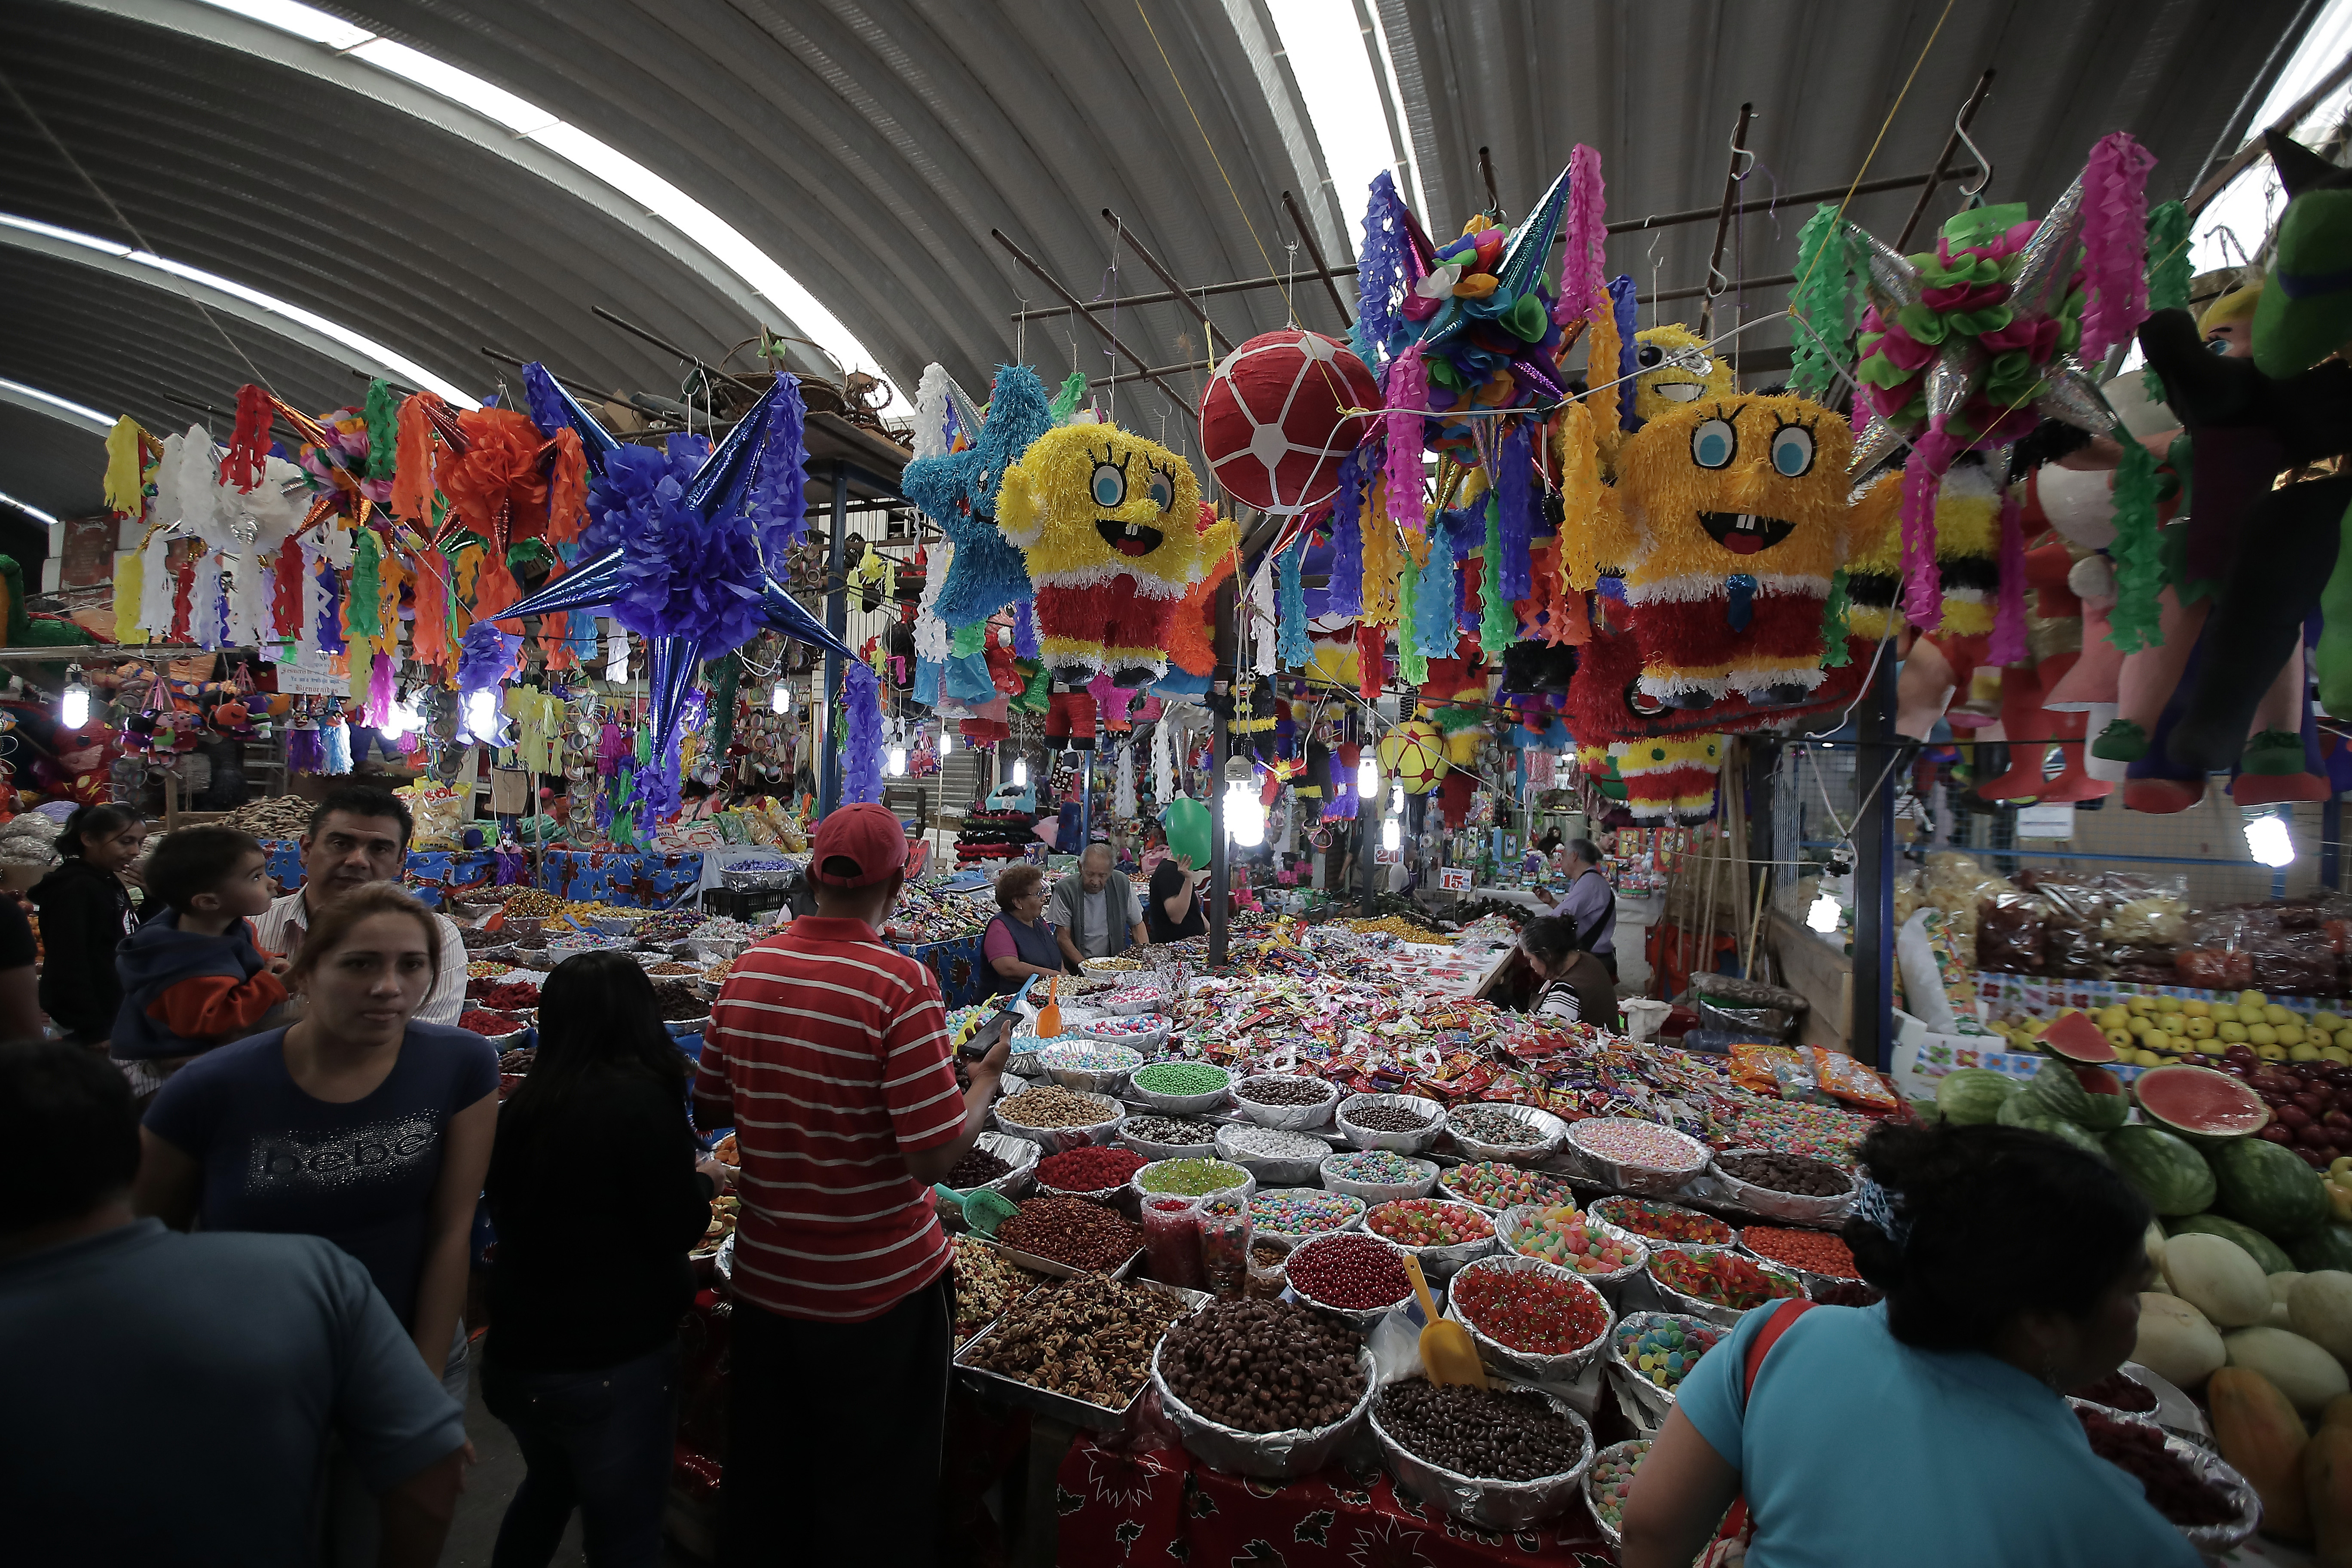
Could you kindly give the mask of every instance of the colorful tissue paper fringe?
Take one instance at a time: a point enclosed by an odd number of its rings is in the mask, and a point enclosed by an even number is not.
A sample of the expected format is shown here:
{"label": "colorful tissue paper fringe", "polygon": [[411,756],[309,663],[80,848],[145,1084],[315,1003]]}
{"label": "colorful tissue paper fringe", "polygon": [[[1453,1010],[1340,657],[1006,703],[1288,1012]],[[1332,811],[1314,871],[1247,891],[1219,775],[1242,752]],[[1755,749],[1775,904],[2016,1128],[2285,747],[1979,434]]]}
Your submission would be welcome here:
{"label": "colorful tissue paper fringe", "polygon": [[1297,539],[1277,557],[1278,627],[1277,658],[1281,665],[1294,668],[1307,665],[1312,656],[1303,584],[1303,563],[1308,537],[1303,528]]}
{"label": "colorful tissue paper fringe", "polygon": [[2094,149],[2084,176],[2083,279],[2088,297],[2083,314],[2081,356],[2085,363],[2097,363],[2111,348],[2128,342],[2149,310],[2145,269],[2147,233],[2146,179],[2157,160],[2126,132],[2118,132],[2103,138]]}
{"label": "colorful tissue paper fringe", "polygon": [[1387,410],[1386,501],[1389,519],[1407,533],[1419,533],[1425,524],[1423,482],[1423,424],[1429,400],[1429,378],[1417,344],[1402,351],[1390,367],[1384,398]]}
{"label": "colorful tissue paper fringe", "polygon": [[[1511,601],[1528,597],[1531,587],[1530,556],[1537,503],[1533,480],[1533,437],[1530,424],[1521,421],[1504,437],[1496,458],[1495,491],[1499,508],[1501,598]],[[1496,531],[1490,523],[1490,539]]]}
{"label": "colorful tissue paper fringe", "polygon": [[2158,533],[2157,462],[2142,442],[2129,438],[2121,443],[2121,457],[2112,482],[2115,536],[2108,549],[2116,567],[2116,602],[2109,616],[2109,641],[2126,655],[2161,646],[2158,597],[2164,582]]}
{"label": "colorful tissue paper fringe", "polygon": [[1364,559],[1362,513],[1366,499],[1367,468],[1372,448],[1368,442],[1351,450],[1341,461],[1338,472],[1339,486],[1334,500],[1331,531],[1331,563],[1328,576],[1328,613],[1335,616],[1356,618],[1362,613]]}
{"label": "colorful tissue paper fringe", "polygon": [[844,695],[844,765],[843,801],[849,804],[880,802],[882,786],[882,727],[877,679],[871,668],[861,660],[847,665]]}

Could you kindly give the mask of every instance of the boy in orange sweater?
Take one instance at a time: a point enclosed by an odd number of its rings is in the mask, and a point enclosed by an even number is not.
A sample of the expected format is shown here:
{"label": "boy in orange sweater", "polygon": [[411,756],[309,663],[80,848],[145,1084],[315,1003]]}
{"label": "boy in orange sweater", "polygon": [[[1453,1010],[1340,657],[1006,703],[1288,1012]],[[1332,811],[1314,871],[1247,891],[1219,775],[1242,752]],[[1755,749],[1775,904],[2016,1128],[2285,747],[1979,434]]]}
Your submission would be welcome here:
{"label": "boy in orange sweater", "polygon": [[254,837],[227,827],[204,826],[173,831],[152,852],[143,873],[148,892],[167,908],[121,943],[115,957],[124,995],[110,1047],[115,1058],[175,1065],[194,1055],[254,1033],[268,1014],[286,1000],[287,959],[263,954],[253,942],[248,918],[266,911],[272,897],[265,851]]}

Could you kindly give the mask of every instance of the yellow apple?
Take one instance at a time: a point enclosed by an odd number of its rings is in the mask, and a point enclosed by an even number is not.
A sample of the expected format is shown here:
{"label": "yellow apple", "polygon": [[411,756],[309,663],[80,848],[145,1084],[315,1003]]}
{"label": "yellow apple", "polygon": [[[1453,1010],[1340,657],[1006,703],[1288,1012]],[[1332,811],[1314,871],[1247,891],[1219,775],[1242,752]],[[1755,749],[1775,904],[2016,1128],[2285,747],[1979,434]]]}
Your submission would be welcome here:
{"label": "yellow apple", "polygon": [[2163,1031],[2168,1034],[2178,1036],[2185,1034],[2189,1021],[2184,1014],[2166,1014],[2161,1016],[2160,1023]]}
{"label": "yellow apple", "polygon": [[2234,1021],[2221,1023],[2217,1027],[2217,1033],[2220,1039],[2226,1044],[2244,1043],[2248,1038],[2248,1031],[2245,1026]]}
{"label": "yellow apple", "polygon": [[2319,1059],[2319,1048],[2315,1046],[2298,1043],[2289,1047],[2288,1059],[2297,1062],[2305,1062]]}
{"label": "yellow apple", "polygon": [[2295,1016],[2291,1010],[2275,1003],[2264,1005],[2263,1010],[2263,1021],[2276,1026],[2294,1021]]}
{"label": "yellow apple", "polygon": [[2191,1039],[2209,1039],[2216,1037],[2217,1026],[2210,1016],[2191,1016],[2186,1020],[2185,1032]]}
{"label": "yellow apple", "polygon": [[2153,999],[2145,995],[2136,994],[2126,998],[2125,1006],[2128,1012],[2135,1015],[2147,1015],[2155,1011]]}
{"label": "yellow apple", "polygon": [[2331,1045],[2320,1048],[2321,1058],[2332,1063],[2342,1064],[2352,1064],[2352,1049]]}
{"label": "yellow apple", "polygon": [[2193,998],[2185,1000],[2182,1010],[2191,1016],[2207,1016],[2211,1013],[2213,1005],[2204,999]]}
{"label": "yellow apple", "polygon": [[2200,1054],[2220,1056],[2226,1047],[2226,1043],[2220,1038],[2208,1037],[2196,1038],[2192,1043],[2195,1050]]}
{"label": "yellow apple", "polygon": [[2257,1023],[2247,1027],[2247,1038],[2259,1047],[2275,1045],[2278,1039],[2277,1029],[2266,1023]]}
{"label": "yellow apple", "polygon": [[2264,994],[2259,991],[2250,989],[2241,991],[2235,999],[2236,1005],[2242,1008],[2252,1007],[2259,1010],[2267,1005],[2268,999]]}
{"label": "yellow apple", "polygon": [[2305,1027],[2299,1023],[2291,1020],[2275,1025],[2275,1033],[2278,1042],[2293,1047],[2303,1043],[2306,1034]]}
{"label": "yellow apple", "polygon": [[2255,1046],[2257,1058],[2266,1061],[2279,1061],[2286,1059],[2286,1048],[2273,1043]]}
{"label": "yellow apple", "polygon": [[2154,1051],[2141,1050],[2134,1054],[2134,1059],[2137,1064],[2143,1067],[2161,1066],[2165,1058]]}
{"label": "yellow apple", "polygon": [[2311,1025],[2331,1034],[2344,1026],[2345,1021],[2338,1016],[2328,1010],[2319,1010],[2313,1014],[2309,1021]]}

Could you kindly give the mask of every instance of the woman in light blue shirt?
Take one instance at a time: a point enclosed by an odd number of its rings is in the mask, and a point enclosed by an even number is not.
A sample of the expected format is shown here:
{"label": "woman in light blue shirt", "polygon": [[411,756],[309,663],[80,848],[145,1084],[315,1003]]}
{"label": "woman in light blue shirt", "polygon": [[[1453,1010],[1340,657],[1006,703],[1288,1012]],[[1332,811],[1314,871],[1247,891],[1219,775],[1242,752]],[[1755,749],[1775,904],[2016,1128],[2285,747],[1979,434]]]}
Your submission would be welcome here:
{"label": "woman in light blue shirt", "polygon": [[1870,1178],[1844,1234],[1864,1277],[1886,1293],[1872,1309],[1815,1307],[1800,1314],[1767,1354],[1749,1399],[1741,1398],[1748,1348],[1773,1313],[1756,1310],[1690,1375],[1637,1478],[1624,1511],[1623,1568],[1683,1568],[1706,1543],[1735,1495],[1744,1494],[1754,1522],[1749,1568],[1993,1568],[2195,1567],[2200,1556],[2147,1501],[2139,1481],[2094,1454],[2062,1391],[2095,1383],[2127,1359],[2135,1344],[2139,1296],[2153,1274],[2142,1240],[2151,1215],[2137,1193],[2106,1164],[2045,1134],[2011,1127],[1881,1126],[1863,1146]]}

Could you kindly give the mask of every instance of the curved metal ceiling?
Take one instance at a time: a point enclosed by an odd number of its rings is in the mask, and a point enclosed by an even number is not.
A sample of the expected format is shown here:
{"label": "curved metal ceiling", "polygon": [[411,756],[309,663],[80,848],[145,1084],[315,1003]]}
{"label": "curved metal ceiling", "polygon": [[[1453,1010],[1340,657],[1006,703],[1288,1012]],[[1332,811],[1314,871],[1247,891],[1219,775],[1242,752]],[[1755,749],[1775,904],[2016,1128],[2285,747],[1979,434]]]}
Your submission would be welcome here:
{"label": "curved metal ceiling", "polygon": [[[1334,193],[1266,0],[737,0],[682,6],[646,0],[336,0],[333,15],[472,73],[627,155],[730,223],[840,320],[904,389],[936,358],[975,390],[1016,353],[1051,374],[1129,369],[1075,321],[1010,321],[1051,296],[989,237],[999,227],[1084,298],[1160,288],[1099,215],[1108,206],[1189,286],[1263,276],[1293,265],[1282,192],[1297,192],[1327,259],[1349,260],[1360,193]],[[459,385],[487,393],[499,374],[484,346],[531,358],[598,389],[673,387],[678,360],[597,320],[600,304],[711,359],[753,333],[764,310],[743,279],[612,190],[469,109],[198,0],[24,0],[0,10],[0,68],[49,133],[0,97],[0,210],[152,249],[342,322]],[[2227,151],[2309,6],[2284,0],[2050,0],[1946,7],[1835,0],[1632,6],[1519,0],[1359,0],[1386,50],[1431,228],[1450,233],[1485,196],[1477,149],[1490,147],[1503,205],[1521,210],[1584,140],[1604,154],[1612,220],[1715,204],[1739,103],[1758,106],[1749,198],[1795,190],[1924,170],[1981,68],[2001,70],[1974,134],[1995,165],[1992,198],[2047,202],[2106,129],[2129,129],[2159,155],[2156,194],[2182,192],[2213,146]],[[0,374],[171,428],[194,416],[162,394],[226,406],[247,358],[292,401],[327,408],[360,395],[349,361],[247,322],[205,319],[174,291],[0,245]],[[1612,243],[1611,266],[1670,289],[1704,281],[1712,223]],[[19,441],[0,426],[0,489],[63,514],[96,504],[97,473],[77,490]],[[1118,334],[1154,365],[1204,359],[1200,324],[1177,305],[1121,310]],[[1733,244],[1748,277],[1788,270],[1800,210],[1743,219]],[[1219,331],[1234,342],[1285,320],[1284,298],[1271,290],[1204,300]],[[1120,387],[1122,418],[1182,444],[1183,412],[1150,388]],[[1891,236],[1910,208],[1910,194],[1860,198],[1853,216]],[[1311,284],[1291,290],[1305,325],[1336,328],[1331,301]],[[1350,26],[1329,47],[1366,47]]]}

